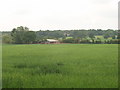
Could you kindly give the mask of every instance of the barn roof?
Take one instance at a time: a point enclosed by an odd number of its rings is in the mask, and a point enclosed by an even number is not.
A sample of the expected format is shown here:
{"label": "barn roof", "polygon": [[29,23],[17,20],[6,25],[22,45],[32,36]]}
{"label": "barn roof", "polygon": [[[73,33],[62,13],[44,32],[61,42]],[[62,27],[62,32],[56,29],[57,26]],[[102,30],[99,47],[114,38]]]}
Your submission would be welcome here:
{"label": "barn roof", "polygon": [[58,40],[52,39],[47,39],[47,41],[52,42],[58,42]]}

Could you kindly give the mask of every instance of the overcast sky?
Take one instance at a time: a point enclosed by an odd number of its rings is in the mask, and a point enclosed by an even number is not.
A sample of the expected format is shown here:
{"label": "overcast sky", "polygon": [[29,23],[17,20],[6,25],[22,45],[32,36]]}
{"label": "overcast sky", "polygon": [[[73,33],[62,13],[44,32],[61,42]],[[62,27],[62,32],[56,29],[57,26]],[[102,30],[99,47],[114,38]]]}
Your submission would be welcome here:
{"label": "overcast sky", "polygon": [[26,26],[32,30],[36,30],[34,31],[41,30],[56,30],[63,29],[61,30],[76,29],[117,29],[118,27],[118,1],[120,0],[0,0],[0,30],[3,31],[10,31],[14,28],[18,27],[19,26]]}

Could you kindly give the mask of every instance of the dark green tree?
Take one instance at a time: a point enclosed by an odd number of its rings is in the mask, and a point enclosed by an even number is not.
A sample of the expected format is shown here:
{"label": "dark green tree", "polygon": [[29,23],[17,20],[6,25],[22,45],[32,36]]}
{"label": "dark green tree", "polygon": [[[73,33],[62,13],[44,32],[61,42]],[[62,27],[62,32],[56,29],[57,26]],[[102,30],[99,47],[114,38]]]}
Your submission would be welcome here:
{"label": "dark green tree", "polygon": [[35,32],[31,31],[29,31],[25,33],[24,36],[25,43],[30,44],[28,43],[32,43],[36,40],[36,36]]}
{"label": "dark green tree", "polygon": [[19,44],[31,43],[35,38],[36,35],[34,35],[36,34],[30,31],[29,32],[29,28],[21,26],[20,27],[14,28],[11,33],[11,35],[13,39],[14,43]]}

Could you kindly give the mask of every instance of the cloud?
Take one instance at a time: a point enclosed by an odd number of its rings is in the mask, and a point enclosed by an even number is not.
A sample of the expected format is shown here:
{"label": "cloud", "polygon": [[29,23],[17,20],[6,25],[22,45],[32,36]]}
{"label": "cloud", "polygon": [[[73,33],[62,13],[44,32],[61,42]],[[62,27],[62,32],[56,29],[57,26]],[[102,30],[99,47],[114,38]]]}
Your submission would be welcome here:
{"label": "cloud", "polygon": [[[33,30],[46,29],[72,29],[91,28],[99,28],[103,29],[110,28],[117,28],[117,10],[118,0],[1,0],[0,7],[1,15],[0,19],[0,23],[1,27],[5,27],[7,30],[11,30],[11,28],[18,27],[16,26],[23,25],[29,27]],[[5,26],[8,25],[10,26]]]}

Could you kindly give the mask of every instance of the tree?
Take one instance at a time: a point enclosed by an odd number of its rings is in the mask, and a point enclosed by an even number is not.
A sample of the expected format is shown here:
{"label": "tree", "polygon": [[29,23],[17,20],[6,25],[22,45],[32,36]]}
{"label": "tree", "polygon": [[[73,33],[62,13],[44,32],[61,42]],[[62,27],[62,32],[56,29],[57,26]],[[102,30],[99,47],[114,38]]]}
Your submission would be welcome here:
{"label": "tree", "polygon": [[29,28],[21,26],[20,27],[14,28],[11,33],[11,35],[13,38],[14,43],[18,44],[22,44],[31,43],[35,40],[36,36],[37,35],[33,32],[28,30],[30,29]]}
{"label": "tree", "polygon": [[106,39],[110,37],[110,34],[109,33],[105,33],[104,36],[105,40]]}
{"label": "tree", "polygon": [[36,36],[35,32],[31,31],[27,32],[23,35],[26,35],[24,37],[25,43],[28,43],[26,44],[34,42],[36,40]]}
{"label": "tree", "polygon": [[2,38],[2,42],[8,44],[12,43],[12,37],[9,35],[4,35]]}
{"label": "tree", "polygon": [[75,43],[75,40],[72,38],[68,39],[65,39],[61,41],[64,43]]}

